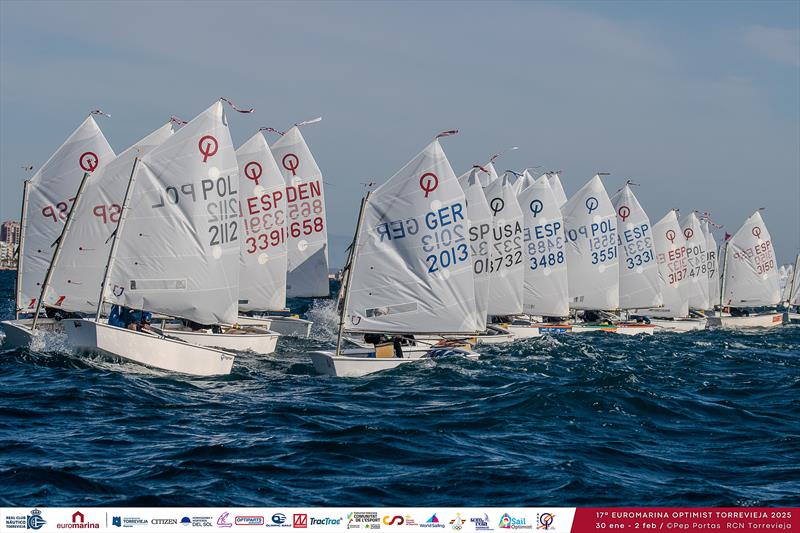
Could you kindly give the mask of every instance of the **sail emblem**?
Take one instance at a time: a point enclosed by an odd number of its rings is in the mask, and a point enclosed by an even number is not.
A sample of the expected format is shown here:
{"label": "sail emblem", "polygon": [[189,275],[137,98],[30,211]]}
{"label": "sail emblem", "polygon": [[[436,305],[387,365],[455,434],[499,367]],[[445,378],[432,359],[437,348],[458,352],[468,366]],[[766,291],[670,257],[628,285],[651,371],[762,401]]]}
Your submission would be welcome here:
{"label": "sail emblem", "polygon": [[99,158],[94,152],[88,151],[81,154],[79,160],[79,164],[82,169],[87,172],[91,172],[95,170],[99,163]]}
{"label": "sail emblem", "polygon": [[207,162],[208,157],[210,157],[216,154],[219,147],[218,142],[216,138],[210,135],[206,135],[201,137],[199,141],[198,146],[200,152],[203,156],[203,163]]}
{"label": "sail emblem", "polygon": [[492,211],[494,216],[496,216],[498,212],[502,211],[505,205],[505,203],[503,199],[499,197],[495,197],[490,202],[490,208]]}
{"label": "sail emblem", "polygon": [[439,178],[434,174],[429,172],[422,175],[419,180],[420,187],[425,193],[425,198],[427,198],[430,193],[437,189],[439,182]]}
{"label": "sail emblem", "polygon": [[287,153],[282,159],[282,164],[285,169],[291,172],[293,176],[296,176],[296,171],[299,166],[299,160],[298,156],[292,153]]}
{"label": "sail emblem", "polygon": [[244,170],[245,177],[255,182],[256,185],[259,185],[259,179],[261,176],[263,171],[262,167],[258,162],[254,161],[250,161],[245,165]]}
{"label": "sail emblem", "polygon": [[684,231],[684,236],[685,236],[687,240],[692,238],[693,236],[693,230],[690,228],[686,228]]}
{"label": "sail emblem", "polygon": [[670,243],[673,243],[674,245],[674,240],[676,236],[675,231],[671,230],[668,230],[665,235],[668,241],[669,239]]}
{"label": "sail emblem", "polygon": [[752,233],[756,238],[760,238],[761,231],[760,227],[756,226],[752,228]]}
{"label": "sail emblem", "polygon": [[541,200],[535,199],[530,202],[529,207],[534,217],[537,217],[538,213],[540,213],[543,209],[543,204]]}
{"label": "sail emblem", "polygon": [[630,216],[631,212],[630,208],[626,205],[622,205],[618,210],[618,214],[620,218],[624,221]]}
{"label": "sail emblem", "polygon": [[585,204],[586,208],[588,209],[588,213],[590,214],[599,207],[599,203],[596,197],[590,197],[586,199]]}

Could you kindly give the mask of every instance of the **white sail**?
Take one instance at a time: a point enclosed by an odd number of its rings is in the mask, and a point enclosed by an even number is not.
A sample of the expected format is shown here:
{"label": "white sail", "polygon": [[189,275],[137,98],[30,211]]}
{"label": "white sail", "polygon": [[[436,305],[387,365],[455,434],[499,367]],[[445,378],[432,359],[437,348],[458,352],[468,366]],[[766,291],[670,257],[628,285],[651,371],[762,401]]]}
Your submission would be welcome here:
{"label": "white sail", "polygon": [[788,298],[789,305],[796,306],[800,306],[800,253],[796,257],[793,269],[792,281],[790,285],[789,297]]}
{"label": "white sail", "polygon": [[362,225],[353,257],[354,265],[350,278],[349,299],[345,315],[345,328],[351,331],[371,331],[395,333],[473,333],[478,331],[483,320],[477,314],[472,261],[468,240],[469,222],[466,216],[465,196],[439,143],[436,139],[386,182],[373,192],[365,208]]}
{"label": "white sail", "polygon": [[499,179],[498,175],[494,166],[491,161],[479,167],[478,177],[483,187],[485,188]]}
{"label": "white sail", "polygon": [[617,247],[616,213],[599,175],[596,175],[567,201],[562,208],[567,246],[568,282],[571,308],[576,309],[601,310],[616,310],[619,306],[619,269]]}
{"label": "white sail", "polygon": [[558,203],[561,208],[567,201],[567,197],[564,191],[560,178],[559,172],[555,172],[547,174],[549,183]]}
{"label": "white sail", "polygon": [[532,315],[563,317],[569,315],[568,272],[566,258],[566,242],[562,215],[556,198],[546,178],[540,178],[521,191],[518,197],[519,204],[524,214],[524,245],[526,261],[524,271],[523,311]]}
{"label": "white sail", "polygon": [[692,212],[681,220],[681,228],[687,243],[687,255],[689,280],[687,284],[687,288],[690,308],[702,310],[710,307],[707,266],[708,258],[706,237],[702,230],[700,222],[696,215]]}
{"label": "white sail", "polygon": [[260,311],[281,310],[286,307],[287,254],[287,235],[286,220],[287,206],[285,181],[262,133],[258,132],[236,151],[239,173],[239,197],[242,216],[240,234],[239,311]]}
{"label": "white sail", "polygon": [[720,280],[718,248],[716,241],[712,232],[708,220],[703,220],[701,226],[706,240],[707,260],[707,270],[709,289],[709,305],[708,309],[712,309],[719,303],[720,291]]}
{"label": "white sail", "polygon": [[202,324],[235,323],[237,319],[240,225],[237,162],[222,104],[217,102],[143,157],[136,166],[134,186],[130,194],[129,206],[117,235],[119,241],[105,297],[113,303],[191,320]]}
{"label": "white sail", "polygon": [[794,278],[794,266],[790,264],[784,267],[784,277],[782,281],[781,294],[781,303],[789,302],[791,298],[792,285]]}
{"label": "white sail", "polygon": [[30,180],[28,185],[23,226],[21,230],[21,245],[18,276],[17,309],[24,312],[34,312],[43,282],[54,251],[54,244],[61,233],[84,174],[101,170],[116,155],[91,115],[76,129]]}
{"label": "white sail", "polygon": [[492,216],[492,231],[490,236],[491,252],[490,270],[489,315],[510,315],[523,313],[524,260],[523,255],[523,235],[522,226],[523,216],[512,185],[506,176],[491,183],[485,190],[486,197]]}
{"label": "white sail", "polygon": [[[531,175],[527,169],[525,169],[522,174],[519,184],[517,195],[519,197],[526,189],[534,184],[537,180]],[[523,211],[525,211],[522,203],[520,200],[520,206]]]}
{"label": "white sail", "polygon": [[466,180],[459,179],[465,198],[469,228],[470,251],[472,256],[477,316],[481,321],[476,329],[482,330],[486,328],[486,319],[488,314],[489,302],[491,247],[492,215],[478,176],[479,170],[474,168],[470,173]]}
{"label": "white sail", "polygon": [[687,317],[689,313],[688,294],[685,288],[688,282],[688,265],[686,245],[686,240],[681,229],[675,210],[671,210],[653,226],[653,233],[656,257],[660,272],[663,306],[657,309],[652,309],[650,315],[657,317],[667,317],[676,318]]}
{"label": "white sail", "polygon": [[723,305],[733,307],[752,307],[777,305],[780,301],[780,291],[778,283],[777,261],[769,232],[761,216],[760,212],[756,211],[733,236],[727,243],[724,260],[722,295]]}
{"label": "white sail", "polygon": [[272,145],[271,150],[286,183],[287,208],[288,258],[287,297],[324,297],[329,295],[327,224],[322,174],[298,127],[294,126]]}
{"label": "white sail", "polygon": [[627,183],[611,200],[617,215],[618,250],[620,263],[619,296],[619,308],[624,309],[631,309],[662,306],[663,301],[661,291],[661,282],[658,264],[656,260],[652,228],[649,219],[629,185]]}
{"label": "white sail", "polygon": [[143,156],[169,138],[173,132],[172,123],[167,123],[109,161],[105,166],[94,172],[86,182],[78,210],[74,214],[69,232],[65,235],[57,265],[54,269],[44,303],[49,306],[56,307],[73,312],[92,313],[96,310],[113,235],[120,217],[122,204],[133,166],[134,158]]}

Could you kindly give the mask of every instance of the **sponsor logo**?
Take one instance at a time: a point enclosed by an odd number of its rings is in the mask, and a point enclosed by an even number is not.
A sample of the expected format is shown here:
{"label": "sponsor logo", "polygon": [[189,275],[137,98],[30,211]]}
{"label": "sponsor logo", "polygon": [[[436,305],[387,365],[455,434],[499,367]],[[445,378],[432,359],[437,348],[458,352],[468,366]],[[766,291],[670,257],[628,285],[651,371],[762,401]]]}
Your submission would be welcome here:
{"label": "sponsor logo", "polygon": [[475,531],[493,531],[489,524],[489,519],[488,515],[484,513],[484,517],[473,517],[468,520],[473,524]]}
{"label": "sponsor logo", "polygon": [[405,526],[416,526],[417,524],[413,518],[409,515],[405,515],[404,518],[404,522]]}
{"label": "sponsor logo", "polygon": [[178,520],[174,518],[162,519],[164,518],[156,518],[151,520],[151,524],[156,525],[176,525],[178,522]]}
{"label": "sponsor logo", "polygon": [[101,524],[94,522],[86,522],[84,514],[80,511],[77,511],[71,515],[71,523],[57,523],[57,529],[99,529]]}
{"label": "sponsor logo", "polygon": [[533,525],[528,525],[525,518],[515,518],[511,516],[507,513],[504,513],[500,520],[499,527],[502,529],[533,529]]}
{"label": "sponsor logo", "polygon": [[229,514],[229,512],[223,512],[218,518],[216,522],[217,527],[227,528],[232,527],[233,524],[227,521]]}
{"label": "sponsor logo", "polygon": [[286,515],[282,513],[274,513],[270,518],[270,523],[266,524],[268,528],[269,527],[292,527],[292,525],[286,521],[288,520]]}
{"label": "sponsor logo", "polygon": [[377,512],[352,512],[347,514],[347,529],[370,529],[375,530],[381,528],[381,518]]}
{"label": "sponsor logo", "polygon": [[436,514],[433,514],[426,522],[419,524],[419,527],[428,528],[444,528],[445,524],[440,522]]}
{"label": "sponsor logo", "polygon": [[555,515],[552,513],[538,513],[537,516],[537,530],[543,530],[547,531],[556,529],[553,525]]}
{"label": "sponsor logo", "polygon": [[465,522],[462,518],[460,514],[461,513],[457,513],[455,518],[451,519],[449,522],[453,530],[461,530]]}
{"label": "sponsor logo", "polygon": [[265,521],[263,516],[257,515],[237,515],[234,520],[234,524],[238,526],[261,526],[265,525]]}
{"label": "sponsor logo", "polygon": [[310,526],[321,526],[340,525],[343,519],[341,518],[332,518],[328,517],[322,518],[310,517]]}
{"label": "sponsor logo", "polygon": [[26,519],[26,523],[27,529],[32,529],[37,530],[42,528],[47,522],[41,517],[41,510],[35,509],[30,512]]}
{"label": "sponsor logo", "polygon": [[212,520],[213,518],[210,516],[195,516],[191,517],[191,527],[213,527]]}
{"label": "sponsor logo", "polygon": [[185,526],[187,526],[191,524],[191,519],[187,516],[185,516],[181,519],[180,523]]}
{"label": "sponsor logo", "polygon": [[293,514],[293,528],[308,528],[308,518],[307,514]]}
{"label": "sponsor logo", "polygon": [[137,517],[130,517],[112,516],[112,525],[116,527],[131,527],[148,525],[148,520]]}
{"label": "sponsor logo", "polygon": [[383,524],[388,525],[402,525],[404,522],[404,517],[397,515],[395,516],[385,515],[382,520]]}

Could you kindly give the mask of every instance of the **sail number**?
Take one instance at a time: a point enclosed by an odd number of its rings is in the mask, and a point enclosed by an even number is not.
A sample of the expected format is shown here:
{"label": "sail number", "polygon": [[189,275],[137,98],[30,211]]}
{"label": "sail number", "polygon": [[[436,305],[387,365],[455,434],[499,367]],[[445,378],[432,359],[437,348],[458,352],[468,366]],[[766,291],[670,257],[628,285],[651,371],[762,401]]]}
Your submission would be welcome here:
{"label": "sail number", "polygon": [[53,222],[64,221],[67,217],[75,200],[75,196],[64,201],[61,201],[55,204],[45,206],[41,211],[41,212],[44,217],[52,219]]}
{"label": "sail number", "polygon": [[625,264],[627,269],[632,270],[651,262],[655,259],[654,253],[652,247],[652,241],[649,232],[650,229],[648,224],[644,223],[637,226],[618,232],[618,236],[619,246],[623,251],[625,255]]}
{"label": "sail number", "polygon": [[534,226],[530,228],[525,228],[524,233],[525,241],[527,244],[527,252],[529,260],[529,268],[534,271],[543,268],[554,267],[565,262],[564,249],[565,239],[564,241],[562,223],[557,221],[547,223]]}
{"label": "sail number", "polygon": [[287,231],[285,226],[286,222],[286,216],[285,209],[278,207],[285,204],[283,190],[277,190],[263,195],[247,198],[243,206],[246,210],[242,218],[243,227],[245,231],[245,252],[251,254],[280,246],[286,241]]}
{"label": "sail number", "polygon": [[665,265],[668,272],[668,284],[674,285],[686,278],[688,270],[687,263],[687,251],[686,247],[681,247],[676,249],[667,251],[666,253],[659,253],[657,257],[658,263]]}
{"label": "sail number", "polygon": [[774,259],[772,259],[771,246],[771,240],[767,240],[757,244],[752,247],[734,252],[734,258],[738,260],[747,260],[754,259],[756,270],[758,274],[764,274],[776,268]]}
{"label": "sail number", "polygon": [[323,232],[325,228],[324,215],[324,205],[322,197],[321,185],[319,179],[306,183],[300,183],[286,187],[287,215],[289,222],[287,229],[290,238],[297,238]]}

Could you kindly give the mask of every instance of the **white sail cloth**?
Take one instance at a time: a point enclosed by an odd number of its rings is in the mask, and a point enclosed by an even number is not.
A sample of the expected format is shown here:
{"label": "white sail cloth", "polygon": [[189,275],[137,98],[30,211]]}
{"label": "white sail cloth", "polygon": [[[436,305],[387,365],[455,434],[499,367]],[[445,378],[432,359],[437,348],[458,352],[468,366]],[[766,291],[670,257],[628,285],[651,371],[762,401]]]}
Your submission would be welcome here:
{"label": "white sail cloth", "polygon": [[90,176],[86,183],[69,231],[64,237],[58,262],[54,269],[44,303],[49,306],[56,307],[73,312],[92,313],[96,311],[114,232],[120,219],[122,205],[133,167],[134,159],[145,155],[168,139],[173,133],[172,123],[167,123],[124,151]]}
{"label": "white sail cloth", "polygon": [[191,320],[203,324],[236,323],[238,314],[239,235],[238,166],[222,105],[218,101],[141,159],[136,167],[129,205],[117,235],[119,241],[105,297],[113,303]]}
{"label": "white sail cloth", "polygon": [[725,250],[722,292],[722,301],[724,306],[737,307],[752,307],[777,305],[780,301],[780,290],[778,280],[777,262],[770,235],[760,213],[756,211],[733,236],[727,243]]}
{"label": "white sail cloth", "polygon": [[29,181],[25,205],[24,222],[21,229],[21,244],[18,276],[17,309],[24,312],[34,312],[41,293],[41,288],[55,248],[54,243],[60,235],[84,174],[100,171],[115,155],[94,119],[90,116],[76,129]]}
{"label": "white sail cloth", "polygon": [[720,293],[719,253],[716,241],[712,232],[708,220],[703,220],[701,225],[706,241],[707,259],[707,269],[709,289],[709,305],[708,309],[712,309],[719,303]]}
{"label": "white sail cloth", "polygon": [[681,228],[687,243],[687,253],[689,282],[687,284],[687,288],[690,308],[702,310],[709,308],[709,289],[707,268],[708,260],[706,237],[702,230],[700,222],[696,215],[692,212],[681,220]]}
{"label": "white sail cloth", "polygon": [[658,265],[655,255],[652,228],[649,219],[629,185],[627,183],[611,200],[617,214],[618,251],[620,264],[619,295],[619,308],[624,309],[658,307],[662,305],[661,282]]}
{"label": "white sail cloth", "polygon": [[517,198],[524,215],[523,225],[525,257],[523,301],[523,312],[533,315],[562,317],[569,315],[568,271],[566,257],[566,243],[563,219],[558,203],[547,178],[543,176],[522,190]]}
{"label": "white sail cloth", "polygon": [[271,146],[273,156],[281,171],[286,184],[287,212],[287,240],[288,258],[287,297],[324,297],[329,295],[327,222],[322,174],[298,127],[294,126]]}
{"label": "white sail cloth", "polygon": [[616,213],[599,175],[596,175],[567,201],[562,208],[567,246],[568,282],[571,308],[589,310],[616,310],[619,306],[619,269],[617,247]]}
{"label": "white sail cloth", "polygon": [[239,173],[239,197],[242,215],[240,231],[239,311],[262,311],[281,310],[286,307],[287,254],[287,206],[285,181],[262,133],[258,131],[236,151]]}
{"label": "white sail cloth", "polygon": [[465,196],[439,143],[436,139],[386,182],[374,191],[364,209],[363,220],[354,251],[347,309],[345,313],[345,328],[349,330],[397,333],[473,333],[479,331],[484,319],[479,317],[476,302],[472,260],[468,240],[469,222],[466,215]]}
{"label": "white sail cloth", "polygon": [[650,310],[651,315],[657,317],[678,318],[687,317],[689,313],[688,294],[685,288],[688,282],[688,266],[686,242],[675,210],[671,210],[653,226],[653,233],[656,256],[660,274],[663,306],[659,308]]}
{"label": "white sail cloth", "polygon": [[558,172],[555,172],[547,174],[549,183],[558,203],[561,209],[567,201],[567,197],[563,188],[559,173]]}
{"label": "white sail cloth", "polygon": [[792,285],[794,281],[794,266],[791,264],[785,267],[785,278],[782,283],[783,283],[783,287],[781,289],[781,302],[786,303],[790,302],[791,298],[792,289]]}
{"label": "white sail cloth", "polygon": [[476,305],[478,318],[483,321],[478,324],[479,331],[485,329],[489,306],[490,273],[491,249],[492,215],[482,187],[477,175],[479,169],[473,169],[465,179],[458,178],[464,193],[469,223],[469,236],[470,250],[472,257]]}
{"label": "white sail cloth", "polygon": [[513,186],[506,176],[489,184],[485,191],[486,197],[492,217],[492,231],[490,237],[491,255],[490,268],[489,315],[509,315],[523,313],[523,288],[524,280],[523,233],[522,228],[523,214],[517,201]]}
{"label": "white sail cloth", "polygon": [[792,272],[791,284],[789,284],[790,288],[788,298],[789,305],[796,306],[800,306],[800,253],[796,257]]}

